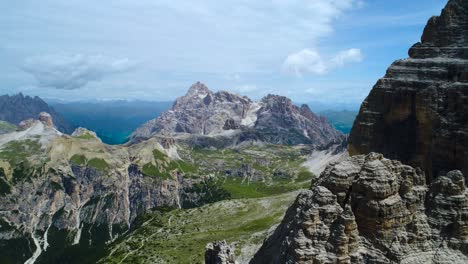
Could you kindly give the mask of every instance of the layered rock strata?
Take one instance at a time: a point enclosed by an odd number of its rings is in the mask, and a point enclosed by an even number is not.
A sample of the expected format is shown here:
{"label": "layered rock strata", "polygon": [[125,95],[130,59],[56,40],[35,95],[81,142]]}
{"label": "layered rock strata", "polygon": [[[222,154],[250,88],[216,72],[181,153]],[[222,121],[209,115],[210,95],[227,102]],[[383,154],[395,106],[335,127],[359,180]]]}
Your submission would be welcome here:
{"label": "layered rock strata", "polygon": [[453,171],[439,178],[429,186],[426,182],[424,173],[398,161],[386,159],[380,154],[372,153],[366,156],[359,155],[328,166],[321,176],[319,182],[309,190],[299,195],[293,206],[289,208],[284,219],[272,236],[268,238],[250,263],[446,263],[447,259],[452,263],[466,263],[468,259],[468,239],[467,224],[468,192],[465,188],[464,178],[460,171]]}
{"label": "layered rock strata", "polygon": [[436,178],[439,174],[455,169],[461,170],[466,177],[468,173],[468,34],[468,2],[464,0],[450,0],[440,16],[431,18],[426,27],[420,42],[414,45],[409,51],[410,58],[394,62],[387,71],[386,75],[378,81],[362,105],[349,137],[349,151],[351,155],[364,154],[372,151],[382,153],[387,157],[399,160],[406,164],[423,168],[429,180]]}

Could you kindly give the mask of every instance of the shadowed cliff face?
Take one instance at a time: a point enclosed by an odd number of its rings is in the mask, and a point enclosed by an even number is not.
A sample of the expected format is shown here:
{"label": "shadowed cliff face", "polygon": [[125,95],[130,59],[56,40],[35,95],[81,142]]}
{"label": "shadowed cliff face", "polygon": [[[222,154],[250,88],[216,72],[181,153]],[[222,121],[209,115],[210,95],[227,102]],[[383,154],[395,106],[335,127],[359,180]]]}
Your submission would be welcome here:
{"label": "shadowed cliff face", "polygon": [[409,165],[423,167],[429,181],[439,174],[454,169],[459,169],[468,176],[468,28],[468,1],[450,0],[440,16],[431,18],[424,31],[421,42],[414,45],[409,52],[410,58],[394,62],[387,71],[386,75],[378,81],[362,105],[349,137],[349,151],[351,155],[365,154],[373,151],[383,153],[386,157],[399,160]]}

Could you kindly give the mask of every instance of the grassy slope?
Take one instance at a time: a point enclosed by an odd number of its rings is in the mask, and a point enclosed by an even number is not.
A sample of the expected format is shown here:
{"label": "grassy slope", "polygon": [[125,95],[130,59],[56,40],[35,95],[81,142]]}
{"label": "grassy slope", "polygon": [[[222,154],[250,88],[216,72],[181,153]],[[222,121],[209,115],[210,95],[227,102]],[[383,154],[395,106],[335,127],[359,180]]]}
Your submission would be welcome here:
{"label": "grassy slope", "polygon": [[286,210],[296,197],[297,191],[285,194],[261,198],[224,201],[189,210],[176,210],[165,213],[155,213],[148,217],[142,226],[111,246],[111,254],[106,258],[102,259],[100,263],[203,263],[206,243],[218,240],[225,240],[236,245],[236,253],[239,257],[239,261],[243,262],[253,254],[267,236],[268,232],[272,227],[280,222]]}
{"label": "grassy slope", "polygon": [[[241,263],[245,263],[253,254],[267,236],[269,230],[280,222],[287,208],[293,201],[297,194],[297,190],[309,188],[313,175],[301,167],[305,157],[301,154],[301,149],[287,146],[255,146],[235,150],[229,149],[218,150],[196,149],[180,149],[180,153],[188,164],[197,164],[192,169],[196,168],[195,174],[216,176],[216,185],[229,193],[231,200],[226,200],[193,209],[180,209],[162,213],[156,212],[146,216],[144,224],[109,246],[110,255],[100,261],[103,263],[203,263],[203,256],[206,244],[213,241],[226,239],[230,243],[236,244],[236,253]],[[225,171],[238,168],[242,164],[248,164],[252,166],[261,180],[254,181],[243,177],[233,176],[226,177]],[[156,158],[161,153],[153,152]],[[277,176],[278,172],[282,172],[281,176]]]}
{"label": "grassy slope", "polygon": [[0,133],[9,133],[14,131],[18,128],[16,126],[12,124],[5,121],[1,121],[0,119]]}

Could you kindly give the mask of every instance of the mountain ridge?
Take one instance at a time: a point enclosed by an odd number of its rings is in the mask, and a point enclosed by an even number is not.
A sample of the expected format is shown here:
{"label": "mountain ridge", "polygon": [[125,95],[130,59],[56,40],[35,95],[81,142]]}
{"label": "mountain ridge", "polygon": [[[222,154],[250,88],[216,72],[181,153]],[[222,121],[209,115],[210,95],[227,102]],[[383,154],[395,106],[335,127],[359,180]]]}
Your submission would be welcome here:
{"label": "mountain ridge", "polygon": [[[257,138],[270,143],[281,144],[287,143],[288,138],[295,144],[305,144],[324,145],[341,142],[344,137],[342,133],[334,129],[325,118],[316,116],[306,104],[301,107],[296,107],[288,97],[269,94],[256,103],[247,97],[224,91],[213,92],[204,84],[197,82],[191,86],[185,95],[176,99],[171,109],[159,117],[149,121],[137,129],[131,136],[131,142],[157,135],[163,135],[168,136],[180,134],[189,134],[201,136],[213,136],[226,134],[226,131],[235,131],[248,135],[257,134]],[[248,140],[250,136],[240,136]]]}
{"label": "mountain ridge", "polygon": [[55,124],[59,130],[65,133],[69,133],[73,132],[73,127],[65,121],[63,117],[52,107],[47,104],[44,100],[37,96],[33,97],[29,96],[26,96],[21,93],[14,95],[4,95],[0,96],[0,120],[3,120],[13,124],[18,125],[21,121],[32,118],[34,119],[38,116],[40,112],[46,112],[50,114],[53,118]]}

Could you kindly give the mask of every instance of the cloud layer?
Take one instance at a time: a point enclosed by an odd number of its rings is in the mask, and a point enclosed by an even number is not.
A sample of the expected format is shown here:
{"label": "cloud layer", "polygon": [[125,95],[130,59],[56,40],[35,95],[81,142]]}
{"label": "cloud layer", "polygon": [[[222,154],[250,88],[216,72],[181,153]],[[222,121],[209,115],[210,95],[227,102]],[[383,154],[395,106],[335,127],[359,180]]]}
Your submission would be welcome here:
{"label": "cloud layer", "polygon": [[133,68],[136,65],[128,59],[113,59],[107,58],[101,55],[81,55],[83,54],[65,55],[48,55],[31,57],[26,59],[21,69],[33,75],[37,81],[39,86],[67,90],[72,90],[81,88],[93,81],[98,81],[102,80],[109,75],[126,72]]}
{"label": "cloud layer", "polygon": [[[407,48],[417,41],[428,17],[438,14],[446,2],[439,0],[400,0],[388,1],[356,0],[215,0],[180,1],[168,0],[127,0],[105,1],[81,0],[43,0],[39,1],[0,1],[0,34],[2,38],[0,45],[0,94],[20,92],[65,100],[124,99],[141,99],[159,101],[171,100],[183,94],[192,83],[199,80],[204,82],[213,90],[232,90],[257,99],[268,93],[286,95],[297,101],[350,99],[340,89],[359,93],[358,87],[352,86],[356,83],[369,90],[377,78],[381,77],[390,62],[407,55]],[[360,48],[367,58],[361,63],[350,64],[360,59],[359,53],[349,48]],[[327,91],[320,94],[307,92],[312,86]],[[281,69],[289,74],[303,76],[297,79],[281,73]],[[138,62],[138,67],[131,68],[133,60]],[[33,56],[58,53],[63,55]]]}
{"label": "cloud layer", "polygon": [[337,54],[333,56],[328,58],[324,58],[317,50],[309,49],[305,49],[293,54],[289,55],[284,62],[282,69],[284,73],[293,74],[297,76],[301,76],[307,73],[321,75],[329,73],[331,70],[345,66],[345,64],[349,63],[358,62],[362,61],[363,55],[360,49],[347,49],[349,50],[342,51]]}

